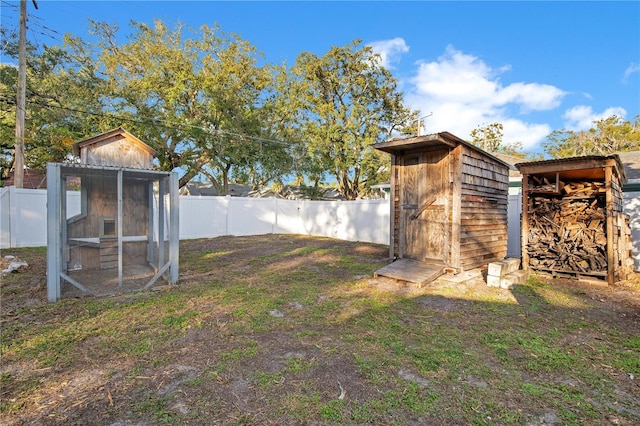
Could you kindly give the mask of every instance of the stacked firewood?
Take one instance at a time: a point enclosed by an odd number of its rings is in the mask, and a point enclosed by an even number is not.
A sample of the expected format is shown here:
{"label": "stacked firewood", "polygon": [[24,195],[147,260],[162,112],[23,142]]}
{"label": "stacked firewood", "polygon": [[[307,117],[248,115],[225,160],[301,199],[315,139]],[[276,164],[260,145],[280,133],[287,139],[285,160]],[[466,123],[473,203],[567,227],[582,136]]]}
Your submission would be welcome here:
{"label": "stacked firewood", "polygon": [[[574,182],[566,183],[559,182],[553,184],[556,196],[536,195],[530,198],[532,204],[528,212],[529,227],[528,244],[529,263],[533,268],[581,272],[607,272],[607,247],[605,204],[605,187],[603,182]],[[542,181],[540,187],[532,187],[532,192],[550,192],[550,187]]]}

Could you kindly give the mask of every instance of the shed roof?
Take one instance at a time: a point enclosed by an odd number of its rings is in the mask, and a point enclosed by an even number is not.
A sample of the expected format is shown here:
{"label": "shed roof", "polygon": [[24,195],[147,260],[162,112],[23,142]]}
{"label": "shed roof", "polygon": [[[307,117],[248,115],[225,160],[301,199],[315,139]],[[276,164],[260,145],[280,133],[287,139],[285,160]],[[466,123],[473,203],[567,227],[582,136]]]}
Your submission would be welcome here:
{"label": "shed roof", "polygon": [[104,141],[117,135],[121,135],[140,149],[141,149],[147,152],[152,156],[156,156],[156,151],[148,145],[122,127],[117,128],[91,137],[77,142],[73,144],[73,154],[79,157],[81,148]]}
{"label": "shed roof", "polygon": [[605,156],[585,156],[546,160],[526,162],[515,164],[522,174],[541,174],[550,173],[558,171],[567,173],[571,172],[574,178],[596,178],[600,177],[591,174],[583,176],[581,175],[582,171],[602,169],[603,166],[610,166],[614,167],[620,177],[621,183],[625,183],[627,180],[625,173],[625,169],[618,154],[613,154]]}
{"label": "shed roof", "polygon": [[374,144],[373,147],[379,150],[393,154],[395,154],[399,151],[404,151],[410,149],[423,148],[440,145],[444,145],[452,148],[459,145],[463,145],[481,154],[490,158],[503,165],[510,170],[515,169],[512,165],[468,142],[448,132],[440,132],[433,134],[402,139],[396,139]]}

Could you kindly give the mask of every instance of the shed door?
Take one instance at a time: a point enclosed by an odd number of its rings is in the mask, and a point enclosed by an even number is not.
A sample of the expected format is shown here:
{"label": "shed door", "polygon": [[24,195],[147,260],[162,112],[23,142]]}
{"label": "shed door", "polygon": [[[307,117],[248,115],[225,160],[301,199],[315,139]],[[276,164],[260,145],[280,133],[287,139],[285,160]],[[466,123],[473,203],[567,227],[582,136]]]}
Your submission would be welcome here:
{"label": "shed door", "polygon": [[448,177],[449,173],[448,150],[441,150],[405,155],[402,171],[401,194],[401,210],[404,227],[404,242],[403,257],[424,261],[434,261],[438,263],[444,263],[447,256],[446,224],[447,224],[446,210],[448,191]]}

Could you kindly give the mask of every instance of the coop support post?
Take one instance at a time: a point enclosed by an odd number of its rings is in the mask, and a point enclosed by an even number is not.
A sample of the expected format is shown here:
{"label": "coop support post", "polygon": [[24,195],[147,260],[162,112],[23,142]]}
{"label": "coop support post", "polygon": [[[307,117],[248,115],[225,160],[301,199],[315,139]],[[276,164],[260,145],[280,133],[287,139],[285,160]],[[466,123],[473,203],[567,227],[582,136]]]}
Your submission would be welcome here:
{"label": "coop support post", "polygon": [[149,264],[153,266],[154,256],[155,258],[154,251],[154,192],[153,190],[154,186],[154,182],[150,182],[148,186],[148,215],[147,238],[147,259]]}
{"label": "coop support post", "polygon": [[70,257],[68,240],[67,235],[67,185],[66,178],[61,176],[60,183],[60,220],[61,226],[60,230],[61,234],[61,239],[62,265],[61,272],[67,272],[68,264]]}
{"label": "coop support post", "polygon": [[117,173],[117,218],[116,227],[117,231],[118,263],[118,288],[121,290],[123,281],[123,169],[119,169]]}
{"label": "coop support post", "polygon": [[47,163],[47,180],[48,184],[47,195],[47,297],[49,302],[55,302],[59,300],[60,296],[60,276],[62,264],[61,247],[61,234],[60,236],[61,222],[60,200],[61,194],[61,183],[60,168],[58,164],[52,163]]}
{"label": "coop support post", "polygon": [[165,202],[166,182],[166,178],[161,178],[159,181],[158,211],[158,268],[160,268],[164,265],[165,247],[164,249],[165,237]]}
{"label": "coop support post", "polygon": [[171,173],[169,177],[170,209],[170,246],[169,250],[170,272],[169,282],[174,285],[178,280],[179,247],[179,206],[178,183],[178,177],[176,173]]}

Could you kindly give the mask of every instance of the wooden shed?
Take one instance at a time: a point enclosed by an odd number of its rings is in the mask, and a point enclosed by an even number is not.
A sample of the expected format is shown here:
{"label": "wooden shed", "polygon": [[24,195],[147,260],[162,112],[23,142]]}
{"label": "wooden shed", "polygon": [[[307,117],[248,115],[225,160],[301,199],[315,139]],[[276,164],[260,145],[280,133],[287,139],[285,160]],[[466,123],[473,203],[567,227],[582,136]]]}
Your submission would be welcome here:
{"label": "wooden shed", "polygon": [[390,257],[397,260],[379,271],[376,274],[421,283],[432,280],[446,271],[456,273],[484,265],[505,258],[507,251],[507,212],[509,173],[511,166],[471,144],[447,132],[374,144],[375,148],[391,154],[391,200]]}
{"label": "wooden shed", "polygon": [[[48,299],[55,302],[60,298],[63,284],[71,285],[70,289],[97,296],[124,291],[133,291],[150,288],[162,276],[170,283],[177,283],[178,275],[178,174],[153,170],[154,150],[123,128],[119,128],[75,143],[73,147],[75,153],[80,155],[80,164],[49,163],[47,167],[48,239]],[[78,200],[71,209],[71,201]]]}
{"label": "wooden shed", "polygon": [[625,278],[633,270],[632,264],[629,218],[623,211],[622,185],[626,182],[625,171],[618,155],[590,156],[522,163],[516,165],[522,174],[522,268],[553,275],[574,278],[596,278],[606,280],[610,285]]}

